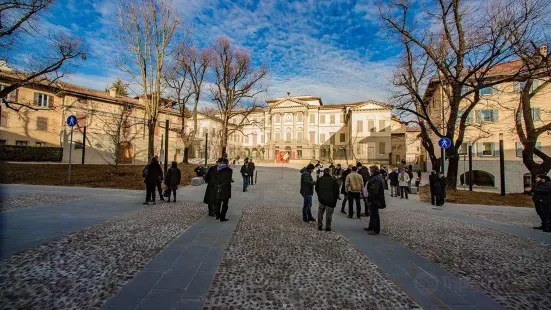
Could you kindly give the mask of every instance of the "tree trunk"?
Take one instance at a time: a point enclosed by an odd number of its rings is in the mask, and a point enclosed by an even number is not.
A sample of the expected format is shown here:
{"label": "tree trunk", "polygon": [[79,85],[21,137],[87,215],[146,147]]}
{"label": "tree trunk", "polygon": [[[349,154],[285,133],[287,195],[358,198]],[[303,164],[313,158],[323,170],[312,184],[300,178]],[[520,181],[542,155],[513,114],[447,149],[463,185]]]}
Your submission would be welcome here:
{"label": "tree trunk", "polygon": [[154,146],[155,132],[155,127],[156,123],[154,120],[150,120],[148,126],[148,162],[155,154]]}
{"label": "tree trunk", "polygon": [[459,155],[453,153],[457,153],[455,152],[451,152],[452,154],[449,154],[448,160],[447,173],[447,187],[450,189],[456,189],[457,187],[457,179],[459,160]]}
{"label": "tree trunk", "polygon": [[188,164],[189,162],[188,158],[189,154],[189,147],[185,146],[187,147],[184,147],[183,163]]}

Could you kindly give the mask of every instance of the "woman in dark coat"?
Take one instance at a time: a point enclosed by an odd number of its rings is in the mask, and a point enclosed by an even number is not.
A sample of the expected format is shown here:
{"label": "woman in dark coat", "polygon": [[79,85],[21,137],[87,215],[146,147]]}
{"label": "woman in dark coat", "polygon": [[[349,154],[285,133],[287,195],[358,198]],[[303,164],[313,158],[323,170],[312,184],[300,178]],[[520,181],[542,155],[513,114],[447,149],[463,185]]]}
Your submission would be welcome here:
{"label": "woman in dark coat", "polygon": [[432,170],[430,175],[429,178],[429,182],[431,198],[431,204],[439,206],[440,204],[440,197],[442,194],[442,190],[441,185],[439,181],[438,176],[436,173],[436,171]]}
{"label": "woman in dark coat", "polygon": [[174,198],[173,202],[176,202],[176,191],[181,181],[181,172],[177,165],[177,161],[173,161],[171,167],[167,172],[165,179],[165,185],[167,186],[168,196],[168,202],[172,201],[171,200],[171,193],[173,194]]}
{"label": "woman in dark coat", "polygon": [[208,216],[215,216],[215,205],[216,201],[215,194],[215,177],[216,169],[219,164],[217,160],[216,165],[209,167],[208,171],[204,177],[205,182],[207,183],[207,187],[205,193],[203,203],[208,204]]}
{"label": "woman in dark coat", "polygon": [[231,186],[233,170],[228,166],[228,159],[222,159],[223,163],[216,168],[215,178],[215,182],[216,212],[216,217],[222,222],[227,221],[226,215],[228,208],[229,199],[231,198]]}
{"label": "woman in dark coat", "polygon": [[155,199],[155,190],[158,182],[160,182],[162,178],[162,169],[156,157],[153,157],[150,164],[147,165],[143,170],[142,175],[144,178],[144,182],[146,185],[146,201],[143,203],[147,205],[151,202],[155,205],[156,204]]}

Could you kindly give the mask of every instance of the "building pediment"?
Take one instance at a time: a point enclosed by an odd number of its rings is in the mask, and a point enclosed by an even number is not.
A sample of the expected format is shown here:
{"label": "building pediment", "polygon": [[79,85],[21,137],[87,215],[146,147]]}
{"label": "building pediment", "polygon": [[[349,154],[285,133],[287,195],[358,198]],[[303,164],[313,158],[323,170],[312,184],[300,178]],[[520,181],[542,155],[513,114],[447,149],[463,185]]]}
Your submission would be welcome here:
{"label": "building pediment", "polygon": [[390,110],[393,108],[392,107],[386,104],[371,100],[365,102],[355,103],[355,106],[351,107],[351,110],[354,111],[376,110]]}
{"label": "building pediment", "polygon": [[293,98],[285,98],[283,99],[270,104],[270,108],[272,109],[291,108],[300,108],[304,107],[308,108],[309,106],[307,102],[303,101]]}

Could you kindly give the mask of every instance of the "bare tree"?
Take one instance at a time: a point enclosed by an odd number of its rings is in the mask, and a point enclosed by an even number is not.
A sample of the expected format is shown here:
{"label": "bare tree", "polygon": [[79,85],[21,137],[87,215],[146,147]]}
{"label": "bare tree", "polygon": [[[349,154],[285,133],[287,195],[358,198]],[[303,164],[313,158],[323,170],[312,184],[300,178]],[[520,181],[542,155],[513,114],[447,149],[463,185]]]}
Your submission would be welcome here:
{"label": "bare tree", "polygon": [[86,60],[86,54],[80,39],[70,37],[64,34],[44,34],[34,26],[38,16],[50,7],[54,0],[13,0],[0,2],[0,58],[8,63],[15,63],[18,72],[12,72],[11,83],[0,89],[0,97],[7,108],[18,111],[24,107],[34,109],[31,105],[17,101],[15,93],[18,88],[37,83],[50,84],[63,77],[69,68],[80,60]]}
{"label": "bare tree", "polygon": [[[397,109],[414,115],[420,125],[422,141],[434,166],[436,159],[435,148],[430,137],[434,135],[449,138],[453,144],[445,151],[449,161],[447,174],[449,188],[456,188],[457,182],[458,165],[460,157],[458,151],[464,139],[465,132],[470,114],[481,99],[480,90],[492,86],[517,79],[523,72],[524,68],[520,67],[517,72],[505,75],[494,74],[496,66],[511,59],[515,54],[515,47],[525,40],[525,36],[536,23],[541,22],[541,13],[545,11],[545,1],[509,0],[486,2],[469,2],[461,0],[432,0],[425,9],[423,23],[430,26],[422,28],[412,20],[413,14],[408,1],[393,1],[388,8],[381,7],[381,16],[390,32],[397,35],[404,48],[404,58],[395,75],[394,84],[399,88],[394,98]],[[427,100],[427,93],[431,97],[440,97],[435,100],[439,105],[435,105]]]}
{"label": "bare tree", "polygon": [[[548,115],[551,113],[551,107],[543,111],[534,109],[532,105],[533,99],[543,92],[547,88],[551,87],[551,60],[550,56],[547,52],[547,47],[538,47],[533,42],[524,48],[519,49],[519,55],[524,65],[530,73],[523,80],[522,76],[518,83],[519,99],[518,105],[514,114],[516,132],[522,145],[522,159],[525,166],[530,172],[532,176],[532,180],[535,180],[535,176],[539,174],[548,174],[551,169],[551,156],[543,152],[542,149],[537,148],[538,140],[544,134],[551,135],[551,119],[541,118],[541,114]],[[541,159],[541,163],[535,160],[534,155]],[[531,49],[534,53],[529,53]],[[533,112],[538,110],[538,114]]]}
{"label": "bare tree", "polygon": [[142,97],[145,104],[145,114],[148,130],[148,157],[152,157],[155,151],[154,144],[154,135],[160,110],[163,106],[162,94],[164,79],[168,69],[166,64],[170,45],[180,25],[180,21],[176,8],[171,0],[120,0],[118,7],[118,37],[124,51],[121,55],[120,63],[123,70],[133,77],[143,92]]}
{"label": "bare tree", "polygon": [[214,58],[212,63],[212,67],[214,72],[214,80],[213,85],[210,90],[212,95],[212,100],[216,103],[219,116],[222,121],[221,144],[221,155],[226,154],[227,145],[229,136],[236,132],[242,132],[243,127],[247,124],[249,115],[257,108],[263,106],[256,101],[258,95],[265,91],[259,83],[267,76],[267,71],[264,67],[254,68],[251,62],[250,56],[247,51],[233,48],[228,37],[221,37],[217,39],[214,48]]}

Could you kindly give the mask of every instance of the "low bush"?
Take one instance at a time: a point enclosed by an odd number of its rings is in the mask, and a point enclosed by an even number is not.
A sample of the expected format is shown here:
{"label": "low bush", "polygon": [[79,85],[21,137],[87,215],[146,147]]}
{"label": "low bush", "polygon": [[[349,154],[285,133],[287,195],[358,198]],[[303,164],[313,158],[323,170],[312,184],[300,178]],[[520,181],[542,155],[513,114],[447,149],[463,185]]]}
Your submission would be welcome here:
{"label": "low bush", "polygon": [[44,147],[24,146],[4,145],[0,147],[0,161],[30,162],[61,162],[63,153],[63,149],[58,147]]}

